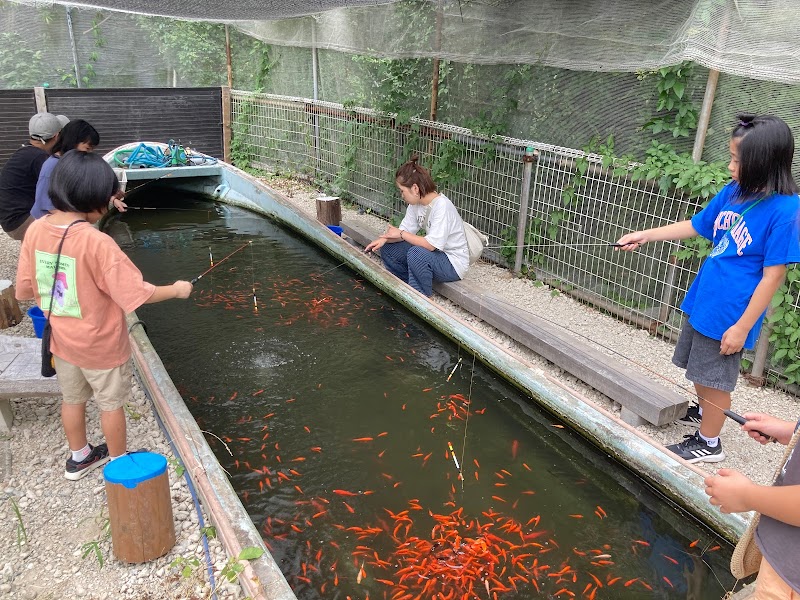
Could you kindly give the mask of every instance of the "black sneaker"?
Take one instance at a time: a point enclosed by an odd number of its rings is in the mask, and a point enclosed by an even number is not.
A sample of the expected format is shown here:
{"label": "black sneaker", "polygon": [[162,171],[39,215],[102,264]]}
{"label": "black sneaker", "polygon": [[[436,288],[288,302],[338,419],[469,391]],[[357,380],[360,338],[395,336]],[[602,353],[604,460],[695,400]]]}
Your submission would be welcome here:
{"label": "black sneaker", "polygon": [[699,410],[699,405],[695,404],[687,408],[687,414],[683,417],[678,419],[676,422],[687,426],[691,426],[697,428],[700,424],[702,420]]}
{"label": "black sneaker", "polygon": [[89,445],[91,452],[83,461],[78,462],[69,457],[66,462],[65,478],[69,480],[76,481],[82,478],[96,468],[108,462],[108,446],[104,443],[97,446],[93,446]]}
{"label": "black sneaker", "polygon": [[711,447],[700,437],[699,430],[693,434],[684,436],[684,441],[680,443],[666,446],[666,448],[690,463],[701,462],[719,462],[725,459],[725,455],[722,449],[721,441],[719,441],[715,447]]}

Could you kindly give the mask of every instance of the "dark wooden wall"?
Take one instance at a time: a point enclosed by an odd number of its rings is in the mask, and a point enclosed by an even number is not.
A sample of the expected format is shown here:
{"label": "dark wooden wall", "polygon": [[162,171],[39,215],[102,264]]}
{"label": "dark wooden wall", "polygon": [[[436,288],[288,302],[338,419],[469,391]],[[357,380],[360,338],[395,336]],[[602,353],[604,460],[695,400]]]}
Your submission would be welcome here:
{"label": "dark wooden wall", "polygon": [[33,88],[24,90],[0,90],[0,169],[4,164],[11,154],[29,139],[28,123],[32,115],[37,112]]}
{"label": "dark wooden wall", "polygon": [[[217,88],[145,88],[93,89],[46,89],[45,93],[48,112],[62,114],[72,119],[84,119],[93,125],[100,133],[100,145],[95,151],[102,154],[122,144],[141,141],[166,142],[171,139],[200,152],[223,159],[222,90]],[[0,167],[15,149],[28,139],[27,122],[36,111],[33,90],[0,90]]]}

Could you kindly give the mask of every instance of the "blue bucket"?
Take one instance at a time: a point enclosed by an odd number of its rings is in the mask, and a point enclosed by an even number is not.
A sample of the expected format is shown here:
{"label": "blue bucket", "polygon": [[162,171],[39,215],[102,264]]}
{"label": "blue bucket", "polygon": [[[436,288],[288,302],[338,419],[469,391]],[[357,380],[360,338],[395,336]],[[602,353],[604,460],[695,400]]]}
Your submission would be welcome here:
{"label": "blue bucket", "polygon": [[47,320],[42,311],[38,306],[34,305],[27,310],[27,314],[32,320],[36,337],[41,339],[43,334],[44,328]]}
{"label": "blue bucket", "polygon": [[341,236],[343,232],[343,228],[341,226],[331,225],[327,225],[328,228],[336,234],[336,235]]}

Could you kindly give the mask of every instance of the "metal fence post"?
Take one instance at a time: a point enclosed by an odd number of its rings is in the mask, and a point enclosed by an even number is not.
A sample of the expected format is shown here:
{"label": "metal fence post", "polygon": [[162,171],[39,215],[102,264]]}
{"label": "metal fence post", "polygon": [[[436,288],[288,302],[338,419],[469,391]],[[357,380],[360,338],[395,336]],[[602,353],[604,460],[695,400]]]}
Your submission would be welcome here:
{"label": "metal fence post", "polygon": [[319,99],[318,61],[318,50],[316,42],[316,24],[314,20],[312,23],[312,45],[311,49],[312,55],[312,70],[313,92],[313,99],[315,103],[313,110],[313,119],[314,161],[314,171],[316,176],[319,169],[320,157],[320,145],[319,122],[319,116],[316,103]]}
{"label": "metal fence post", "polygon": [[520,274],[524,253],[529,203],[531,177],[534,158],[534,151],[532,147],[527,147],[523,156],[523,173],[520,200],[520,207],[517,225],[516,255],[515,260],[514,273]]}
{"label": "metal fence post", "polygon": [[769,321],[769,317],[774,313],[771,305],[767,310],[764,323],[755,347],[752,367],[748,379],[751,384],[759,386],[763,386],[766,382],[765,371],[770,344],[769,339],[772,331],[772,327]]}

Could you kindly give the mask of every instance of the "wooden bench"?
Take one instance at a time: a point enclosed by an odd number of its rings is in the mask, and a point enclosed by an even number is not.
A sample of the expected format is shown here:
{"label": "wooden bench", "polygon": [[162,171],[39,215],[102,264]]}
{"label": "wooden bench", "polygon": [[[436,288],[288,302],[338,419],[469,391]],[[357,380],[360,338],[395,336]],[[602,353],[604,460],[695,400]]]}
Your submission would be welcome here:
{"label": "wooden bench", "polygon": [[10,431],[13,421],[13,414],[9,399],[16,398],[53,396],[60,396],[61,392],[56,377],[46,378],[41,376],[41,340],[37,338],[22,337],[5,335],[0,334],[0,431]]}
{"label": "wooden bench", "polygon": [[[621,406],[621,418],[632,425],[648,423],[660,426],[668,424],[685,414],[688,404],[686,398],[634,370],[620,361],[590,346],[579,338],[569,335],[565,329],[548,322],[527,311],[516,307],[470,282],[468,275],[465,281],[434,285],[435,291],[544,358],[602,393]],[[363,246],[380,234],[356,223],[342,222],[346,236]]]}

